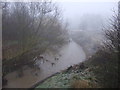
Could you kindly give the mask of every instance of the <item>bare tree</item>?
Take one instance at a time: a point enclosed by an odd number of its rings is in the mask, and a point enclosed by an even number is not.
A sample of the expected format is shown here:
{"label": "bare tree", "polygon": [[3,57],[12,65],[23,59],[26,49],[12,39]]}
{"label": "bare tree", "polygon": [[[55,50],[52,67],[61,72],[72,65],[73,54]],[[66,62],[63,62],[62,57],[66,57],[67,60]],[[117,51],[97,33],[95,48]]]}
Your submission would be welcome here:
{"label": "bare tree", "polygon": [[112,51],[119,54],[120,56],[120,48],[119,50],[120,44],[120,5],[118,2],[118,12],[115,12],[114,10],[114,15],[112,19],[109,20],[111,21],[110,28],[105,31],[105,35],[107,39],[105,44],[105,48],[109,50],[111,53]]}
{"label": "bare tree", "polygon": [[[67,35],[66,29],[62,23],[61,15],[60,15],[58,7],[53,3],[44,1],[45,2],[13,2],[7,3],[9,2],[3,3],[3,59],[8,59],[3,61],[4,65],[8,67],[7,68],[16,66],[15,67],[19,68],[24,65],[34,64],[35,61],[32,58],[34,58],[34,56],[43,52],[50,46],[59,45],[65,42],[65,35]],[[19,57],[18,60],[14,61],[13,58]],[[32,55],[28,55],[31,53]],[[10,64],[11,62],[11,65],[7,65]]]}

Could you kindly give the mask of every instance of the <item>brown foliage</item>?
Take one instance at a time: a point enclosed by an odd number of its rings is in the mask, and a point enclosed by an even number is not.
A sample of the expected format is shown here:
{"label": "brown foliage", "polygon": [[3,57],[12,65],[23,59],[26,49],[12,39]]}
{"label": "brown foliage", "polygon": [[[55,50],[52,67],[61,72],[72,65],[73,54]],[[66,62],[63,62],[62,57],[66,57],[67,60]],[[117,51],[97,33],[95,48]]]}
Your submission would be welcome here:
{"label": "brown foliage", "polygon": [[71,87],[74,88],[96,88],[98,86],[94,83],[90,83],[89,81],[85,80],[76,80],[72,82]]}

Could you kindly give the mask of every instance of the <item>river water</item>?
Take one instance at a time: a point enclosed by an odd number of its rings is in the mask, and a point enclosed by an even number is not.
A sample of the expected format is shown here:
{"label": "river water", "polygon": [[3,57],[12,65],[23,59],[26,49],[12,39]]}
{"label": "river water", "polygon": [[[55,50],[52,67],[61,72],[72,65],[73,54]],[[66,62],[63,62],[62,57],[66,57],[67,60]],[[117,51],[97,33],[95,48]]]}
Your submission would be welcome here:
{"label": "river water", "polygon": [[[57,72],[61,72],[60,71],[65,69],[72,65],[77,64],[85,60],[86,57],[84,52],[82,48],[77,44],[75,42],[71,41],[71,42],[65,45],[60,49],[59,53],[54,54],[52,53],[47,54],[47,53],[43,56],[45,56],[45,59],[43,63],[41,60],[38,60],[36,63],[39,65],[40,69],[41,70],[37,70],[31,69],[26,67],[24,70],[24,74],[21,78],[17,77],[17,72],[13,72],[8,74],[7,76],[6,74],[7,81],[8,79],[8,84],[4,87],[7,88],[28,88],[35,84],[36,83],[40,81]],[[55,60],[55,57],[57,57],[57,60]]]}

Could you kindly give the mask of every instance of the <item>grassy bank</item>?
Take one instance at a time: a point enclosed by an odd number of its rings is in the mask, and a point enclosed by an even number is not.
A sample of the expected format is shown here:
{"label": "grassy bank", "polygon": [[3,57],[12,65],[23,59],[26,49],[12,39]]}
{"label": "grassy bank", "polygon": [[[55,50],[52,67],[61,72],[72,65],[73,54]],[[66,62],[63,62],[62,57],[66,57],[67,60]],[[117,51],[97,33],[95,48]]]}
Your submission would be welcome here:
{"label": "grassy bank", "polygon": [[114,54],[112,53],[109,57],[109,54],[105,52],[101,51],[99,51],[90,58],[84,62],[74,66],[70,67],[64,71],[59,74],[56,75],[50,78],[39,84],[36,88],[114,88],[118,87],[118,65],[117,61],[118,59],[115,53]]}
{"label": "grassy bank", "polygon": [[72,67],[70,67],[64,71],[59,74],[56,75],[48,79],[42,83],[37,86],[36,88],[89,88],[96,87],[100,87],[97,81],[96,77],[92,71],[91,68],[85,67],[87,66],[82,66],[82,64],[78,64],[80,65],[76,65]]}

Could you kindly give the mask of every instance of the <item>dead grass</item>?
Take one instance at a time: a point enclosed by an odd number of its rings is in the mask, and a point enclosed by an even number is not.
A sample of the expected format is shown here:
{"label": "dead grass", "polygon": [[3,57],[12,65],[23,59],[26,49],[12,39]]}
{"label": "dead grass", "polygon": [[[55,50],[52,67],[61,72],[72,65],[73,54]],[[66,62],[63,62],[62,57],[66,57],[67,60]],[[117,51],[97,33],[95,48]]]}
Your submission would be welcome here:
{"label": "dead grass", "polygon": [[72,88],[98,88],[96,84],[92,83],[88,82],[90,81],[84,80],[76,80],[72,82],[71,85]]}

